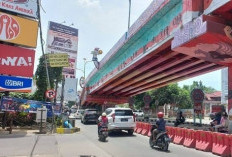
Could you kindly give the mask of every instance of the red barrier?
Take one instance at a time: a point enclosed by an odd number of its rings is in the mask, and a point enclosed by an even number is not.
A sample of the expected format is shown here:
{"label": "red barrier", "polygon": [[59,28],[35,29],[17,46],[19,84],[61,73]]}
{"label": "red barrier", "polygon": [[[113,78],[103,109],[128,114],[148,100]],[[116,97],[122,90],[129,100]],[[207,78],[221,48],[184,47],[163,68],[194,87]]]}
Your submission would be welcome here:
{"label": "red barrier", "polygon": [[230,151],[230,136],[226,134],[220,133],[212,133],[213,141],[212,149],[212,153],[214,153],[218,155],[224,156],[225,157],[229,157],[231,152]]}
{"label": "red barrier", "polygon": [[209,152],[212,151],[212,132],[199,130],[195,132],[196,141],[196,145],[195,148],[201,150]]}
{"label": "red barrier", "polygon": [[149,128],[149,124],[147,123],[143,123],[143,129],[141,133],[141,134],[146,136],[148,134]]}
{"label": "red barrier", "polygon": [[170,138],[171,138],[173,142],[175,135],[175,128],[174,127],[166,126],[166,130],[169,137]]}
{"label": "red barrier", "polygon": [[136,133],[140,134],[141,133],[143,128],[142,127],[142,122],[138,122],[138,130],[137,128]]}
{"label": "red barrier", "polygon": [[174,138],[173,143],[181,145],[183,144],[185,135],[185,130],[187,129],[181,128],[174,128],[175,132],[175,134]]}
{"label": "red barrier", "polygon": [[195,148],[196,140],[195,135],[195,131],[191,129],[186,129],[185,132],[185,136],[184,140],[183,145],[190,148]]}
{"label": "red barrier", "polygon": [[136,132],[137,131],[139,122],[136,122],[136,127],[134,128],[134,132]]}

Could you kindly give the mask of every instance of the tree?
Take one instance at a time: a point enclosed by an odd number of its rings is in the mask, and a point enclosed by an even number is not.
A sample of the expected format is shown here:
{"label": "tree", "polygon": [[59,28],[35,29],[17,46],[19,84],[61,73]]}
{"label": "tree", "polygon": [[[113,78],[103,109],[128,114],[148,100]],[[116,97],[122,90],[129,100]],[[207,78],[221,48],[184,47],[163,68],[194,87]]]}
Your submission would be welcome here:
{"label": "tree", "polygon": [[[48,88],[48,85],[46,71],[45,61],[43,56],[41,56],[39,60],[39,64],[36,71],[35,75],[36,85],[37,85],[37,89],[34,95],[34,99],[41,101],[45,101],[45,93]],[[51,87],[49,88],[53,89],[56,81],[56,86],[62,79],[62,68],[54,68],[48,67],[48,70],[50,79],[50,83]]]}
{"label": "tree", "polygon": [[193,81],[193,84],[189,86],[190,85],[184,85],[183,88],[187,90],[191,93],[191,91],[195,88],[202,89],[204,93],[212,93],[216,91],[215,89],[211,87],[207,87],[203,85],[202,81],[197,82],[199,81]]}

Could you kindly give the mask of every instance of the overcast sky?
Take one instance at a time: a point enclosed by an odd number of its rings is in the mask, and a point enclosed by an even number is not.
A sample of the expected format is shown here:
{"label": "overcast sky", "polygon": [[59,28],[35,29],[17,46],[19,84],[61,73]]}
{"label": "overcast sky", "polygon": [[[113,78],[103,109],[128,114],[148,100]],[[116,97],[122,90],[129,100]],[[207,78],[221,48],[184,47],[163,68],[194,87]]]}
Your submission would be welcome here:
{"label": "overcast sky", "polygon": [[[52,22],[62,23],[69,26],[73,24],[72,28],[73,27],[79,29],[77,68],[82,69],[84,64],[83,58],[86,58],[87,60],[91,60],[92,56],[90,53],[95,47],[99,47],[103,50],[103,54],[99,57],[100,61],[104,56],[127,30],[128,24],[129,0],[42,0],[42,6],[45,12],[41,11],[42,24],[43,30],[43,37],[46,42],[46,40],[48,21],[54,21]],[[196,80],[197,81],[202,80],[204,85],[213,87],[218,90],[221,90],[221,74],[220,70],[215,72],[200,76],[189,80],[183,81],[179,83],[182,87],[183,84],[192,84],[192,81]],[[134,22],[149,5],[153,0],[132,0],[131,20],[131,24],[135,23]],[[41,46],[38,39],[38,44],[36,54],[35,70],[37,67],[39,58],[42,54],[40,46]],[[94,67],[93,62],[86,63],[86,76],[91,72]],[[81,71],[77,70],[77,78],[79,79],[83,74]]]}

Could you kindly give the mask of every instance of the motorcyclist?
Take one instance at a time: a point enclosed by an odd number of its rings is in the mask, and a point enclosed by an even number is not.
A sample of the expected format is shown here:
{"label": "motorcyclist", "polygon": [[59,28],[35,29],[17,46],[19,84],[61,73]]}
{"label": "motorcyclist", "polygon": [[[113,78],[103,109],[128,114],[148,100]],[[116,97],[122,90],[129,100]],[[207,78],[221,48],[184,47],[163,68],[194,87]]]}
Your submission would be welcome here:
{"label": "motorcyclist", "polygon": [[185,122],[185,118],[182,113],[182,111],[178,111],[175,124],[173,125],[177,126],[184,123]]}
{"label": "motorcyclist", "polygon": [[100,132],[100,131],[103,126],[106,126],[107,128],[108,123],[108,119],[105,112],[103,112],[101,116],[98,118],[98,123],[99,121],[98,126],[98,136]]}
{"label": "motorcyclist", "polygon": [[153,141],[157,140],[156,139],[156,137],[159,133],[164,132],[165,132],[165,127],[166,121],[162,118],[164,117],[164,113],[162,112],[158,112],[157,115],[158,119],[156,121],[155,125],[152,126],[155,127],[151,129],[153,130],[152,133],[153,137]]}

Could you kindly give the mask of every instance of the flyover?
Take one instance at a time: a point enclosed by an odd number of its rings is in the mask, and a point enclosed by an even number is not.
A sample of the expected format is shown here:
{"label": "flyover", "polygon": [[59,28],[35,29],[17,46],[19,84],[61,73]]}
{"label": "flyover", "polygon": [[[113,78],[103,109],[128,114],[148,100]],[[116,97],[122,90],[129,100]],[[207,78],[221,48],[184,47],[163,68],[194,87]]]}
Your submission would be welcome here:
{"label": "flyover", "polygon": [[[110,103],[127,103],[130,97],[144,92],[153,89],[162,87],[166,85],[220,69],[225,67],[229,67],[229,91],[232,91],[232,26],[232,0],[154,0],[150,5],[137,20],[112,48],[101,61],[98,69],[95,68],[86,79],[86,83],[81,95],[81,105],[88,105]],[[232,105],[232,92],[229,92],[229,109]]]}

